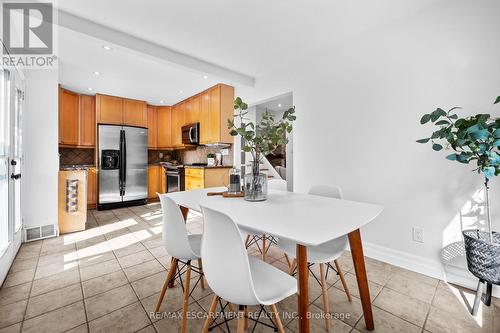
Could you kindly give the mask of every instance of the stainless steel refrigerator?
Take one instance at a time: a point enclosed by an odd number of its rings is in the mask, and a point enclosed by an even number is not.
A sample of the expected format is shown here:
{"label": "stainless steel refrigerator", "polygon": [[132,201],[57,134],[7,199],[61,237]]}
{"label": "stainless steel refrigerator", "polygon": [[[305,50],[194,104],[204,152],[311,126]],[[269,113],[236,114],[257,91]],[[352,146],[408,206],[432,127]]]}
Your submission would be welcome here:
{"label": "stainless steel refrigerator", "polygon": [[147,128],[116,125],[98,125],[98,137],[99,143],[98,147],[99,157],[99,189],[98,210],[105,209],[143,204],[147,202],[147,158]]}

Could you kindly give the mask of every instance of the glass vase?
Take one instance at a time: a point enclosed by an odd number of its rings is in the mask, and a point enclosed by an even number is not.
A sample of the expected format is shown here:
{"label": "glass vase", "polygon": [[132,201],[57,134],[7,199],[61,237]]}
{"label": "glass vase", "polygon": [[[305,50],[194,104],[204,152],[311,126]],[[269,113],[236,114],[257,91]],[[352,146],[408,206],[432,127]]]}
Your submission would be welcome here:
{"label": "glass vase", "polygon": [[249,172],[245,175],[244,180],[244,190],[245,192],[244,199],[248,201],[263,201],[267,199],[267,174],[260,172],[260,161],[252,161],[251,168]]}

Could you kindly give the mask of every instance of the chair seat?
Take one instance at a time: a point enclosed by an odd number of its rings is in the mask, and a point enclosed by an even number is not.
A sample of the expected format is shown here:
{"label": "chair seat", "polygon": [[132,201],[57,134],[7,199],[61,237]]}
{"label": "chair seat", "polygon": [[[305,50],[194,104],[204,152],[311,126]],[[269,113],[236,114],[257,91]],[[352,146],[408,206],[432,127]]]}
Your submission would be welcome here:
{"label": "chair seat", "polygon": [[[339,258],[342,254],[345,248],[345,236],[338,238],[317,246],[307,246],[307,258],[309,263],[327,263]],[[285,239],[279,239],[278,243],[278,247],[282,250],[291,258],[295,258],[296,254],[296,242]]]}
{"label": "chair seat", "polygon": [[[257,258],[249,256],[250,269],[255,292],[262,305],[272,305],[296,293],[297,291],[297,280],[291,276],[269,264],[262,261]],[[246,304],[249,305],[257,305],[255,304]]]}

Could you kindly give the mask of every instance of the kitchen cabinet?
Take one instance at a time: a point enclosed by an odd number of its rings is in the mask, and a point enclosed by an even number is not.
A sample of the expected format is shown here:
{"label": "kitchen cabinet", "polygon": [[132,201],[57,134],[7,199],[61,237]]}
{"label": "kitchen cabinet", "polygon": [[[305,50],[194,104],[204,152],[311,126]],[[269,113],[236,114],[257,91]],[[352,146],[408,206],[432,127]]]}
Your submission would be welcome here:
{"label": "kitchen cabinet", "polygon": [[185,190],[201,189],[205,188],[227,186],[229,182],[229,174],[230,168],[195,168],[185,167]]}
{"label": "kitchen cabinet", "polygon": [[154,199],[157,197],[156,193],[160,191],[159,184],[160,186],[160,176],[159,172],[161,167],[156,165],[151,165],[149,166],[148,167],[148,199]]}
{"label": "kitchen cabinet", "polygon": [[231,144],[235,141],[229,133],[230,132],[227,126],[227,120],[234,118],[234,87],[226,85],[219,84],[200,94],[200,144],[224,143]]}
{"label": "kitchen cabinet", "polygon": [[79,95],[66,89],[60,88],[59,91],[59,145],[77,146],[79,137],[78,138],[79,130],[78,126],[79,114]]}
{"label": "kitchen cabinet", "polygon": [[156,124],[157,128],[157,148],[162,149],[168,149],[172,147],[172,108],[169,106],[162,106],[157,108],[157,120]]}
{"label": "kitchen cabinet", "polygon": [[79,124],[79,133],[78,146],[95,147],[96,141],[96,135],[95,106],[95,97],[88,95],[79,95],[79,116],[78,120]]}
{"label": "kitchen cabinet", "polygon": [[187,124],[191,124],[200,122],[200,113],[201,99],[201,95],[196,95],[188,100],[186,103],[186,107],[185,111],[186,115],[185,123]]}
{"label": "kitchen cabinet", "polygon": [[147,107],[146,102],[142,101],[135,100],[129,99],[123,99],[123,124],[130,126],[147,127],[148,123],[147,122]]}
{"label": "kitchen cabinet", "polygon": [[158,199],[157,193],[166,193],[166,177],[163,166],[157,165],[148,165],[148,200],[154,200]]}
{"label": "kitchen cabinet", "polygon": [[158,145],[158,112],[157,107],[149,105],[147,107],[147,117],[148,139],[148,148],[151,149],[156,149]]}
{"label": "kitchen cabinet", "polygon": [[97,201],[97,168],[93,167],[89,168],[88,167],[87,176],[87,204],[89,209],[93,209],[96,207]]}
{"label": "kitchen cabinet", "polygon": [[172,147],[177,148],[181,148],[185,146],[182,143],[182,127],[185,123],[185,103],[180,103],[172,108]]}
{"label": "kitchen cabinet", "polygon": [[113,124],[120,125],[123,123],[123,119],[122,115],[123,111],[123,99],[118,97],[96,94],[96,111],[97,123],[108,124]]}

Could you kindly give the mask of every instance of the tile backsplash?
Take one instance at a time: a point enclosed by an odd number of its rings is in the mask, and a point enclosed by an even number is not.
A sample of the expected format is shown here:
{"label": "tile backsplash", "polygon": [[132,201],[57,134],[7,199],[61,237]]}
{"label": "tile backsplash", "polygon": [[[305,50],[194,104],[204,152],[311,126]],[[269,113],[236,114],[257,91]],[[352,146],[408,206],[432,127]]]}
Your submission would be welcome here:
{"label": "tile backsplash", "polygon": [[[207,163],[207,154],[212,153],[219,153],[221,149],[212,147],[203,146],[199,146],[195,149],[185,150],[181,151],[182,157],[182,161],[184,164],[201,163]],[[227,156],[222,156],[223,165],[227,165],[232,166],[233,164],[233,150],[232,145],[226,149],[230,150]]]}
{"label": "tile backsplash", "polygon": [[91,148],[88,149],[84,148],[59,148],[59,162],[60,166],[69,165],[95,165],[94,156],[95,151]]}
{"label": "tile backsplash", "polygon": [[[148,150],[148,164],[155,164],[161,162],[166,162],[174,160],[179,160],[180,155],[178,151],[162,150]],[[164,157],[160,158],[160,157],[160,153],[162,153]]]}

